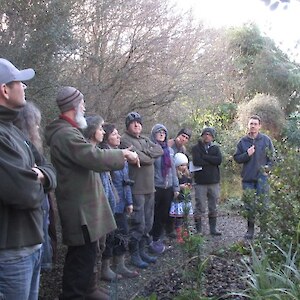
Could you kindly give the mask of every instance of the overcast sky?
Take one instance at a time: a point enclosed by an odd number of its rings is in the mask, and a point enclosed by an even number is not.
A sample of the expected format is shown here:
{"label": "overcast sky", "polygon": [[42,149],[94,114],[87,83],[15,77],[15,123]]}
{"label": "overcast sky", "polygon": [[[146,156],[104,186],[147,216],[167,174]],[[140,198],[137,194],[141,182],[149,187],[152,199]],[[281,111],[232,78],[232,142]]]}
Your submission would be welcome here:
{"label": "overcast sky", "polygon": [[300,2],[296,0],[292,0],[285,10],[284,5],[280,5],[276,10],[272,11],[260,0],[170,0],[177,3],[178,6],[182,9],[189,9],[191,6],[196,17],[204,21],[207,25],[216,27],[225,26],[232,26],[241,25],[249,21],[254,21],[260,28],[263,34],[267,35],[273,39],[283,51],[287,52],[300,63],[300,44],[298,49],[294,48],[296,42],[300,40]]}

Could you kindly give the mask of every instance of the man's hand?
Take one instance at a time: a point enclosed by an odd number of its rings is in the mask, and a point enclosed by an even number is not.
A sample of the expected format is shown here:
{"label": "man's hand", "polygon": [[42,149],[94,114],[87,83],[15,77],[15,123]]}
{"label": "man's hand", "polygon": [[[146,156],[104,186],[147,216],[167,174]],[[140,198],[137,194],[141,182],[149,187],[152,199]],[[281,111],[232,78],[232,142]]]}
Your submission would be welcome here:
{"label": "man's hand", "polygon": [[38,178],[44,186],[45,183],[45,177],[43,173],[36,167],[33,167],[32,170],[37,174],[37,178]]}
{"label": "man's hand", "polygon": [[252,156],[255,152],[255,146],[253,145],[249,148],[248,148],[247,152],[249,156]]}
{"label": "man's hand", "polygon": [[136,164],[139,168],[140,166],[140,161],[137,153],[133,151],[129,150],[131,148],[126,148],[128,149],[123,149],[122,151],[125,158],[128,162],[132,164]]}
{"label": "man's hand", "polygon": [[132,214],[133,210],[133,205],[128,205],[126,208],[127,215],[128,214]]}

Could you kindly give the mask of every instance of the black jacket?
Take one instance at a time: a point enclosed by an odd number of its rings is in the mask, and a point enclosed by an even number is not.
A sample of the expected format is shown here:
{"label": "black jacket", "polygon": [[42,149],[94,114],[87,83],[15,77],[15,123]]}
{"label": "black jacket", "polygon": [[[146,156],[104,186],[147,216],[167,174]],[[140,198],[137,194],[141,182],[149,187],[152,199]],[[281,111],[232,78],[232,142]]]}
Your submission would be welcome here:
{"label": "black jacket", "polygon": [[220,183],[220,173],[219,166],[222,161],[222,157],[221,152],[218,146],[212,143],[206,151],[205,145],[201,140],[196,145],[192,147],[192,158],[194,166],[201,166],[202,170],[195,172],[194,179],[196,184],[200,184],[202,185]]}

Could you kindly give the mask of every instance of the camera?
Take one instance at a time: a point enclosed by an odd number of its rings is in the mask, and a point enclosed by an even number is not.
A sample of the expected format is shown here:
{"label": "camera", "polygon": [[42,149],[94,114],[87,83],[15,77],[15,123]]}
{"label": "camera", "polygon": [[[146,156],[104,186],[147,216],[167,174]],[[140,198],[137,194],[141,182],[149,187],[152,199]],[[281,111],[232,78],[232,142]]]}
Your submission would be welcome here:
{"label": "camera", "polygon": [[123,186],[133,186],[135,182],[133,181],[135,180],[127,179],[123,179]]}

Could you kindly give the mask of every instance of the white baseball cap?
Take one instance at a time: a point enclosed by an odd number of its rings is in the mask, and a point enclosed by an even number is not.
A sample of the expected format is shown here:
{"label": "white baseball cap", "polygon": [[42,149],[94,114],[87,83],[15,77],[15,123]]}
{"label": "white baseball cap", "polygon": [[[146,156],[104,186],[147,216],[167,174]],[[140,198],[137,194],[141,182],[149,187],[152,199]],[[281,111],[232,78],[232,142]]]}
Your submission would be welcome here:
{"label": "white baseball cap", "polygon": [[3,58],[0,58],[0,84],[4,84],[15,81],[26,81],[31,79],[35,76],[35,72],[32,68],[22,70],[18,70],[12,63],[7,60]]}

